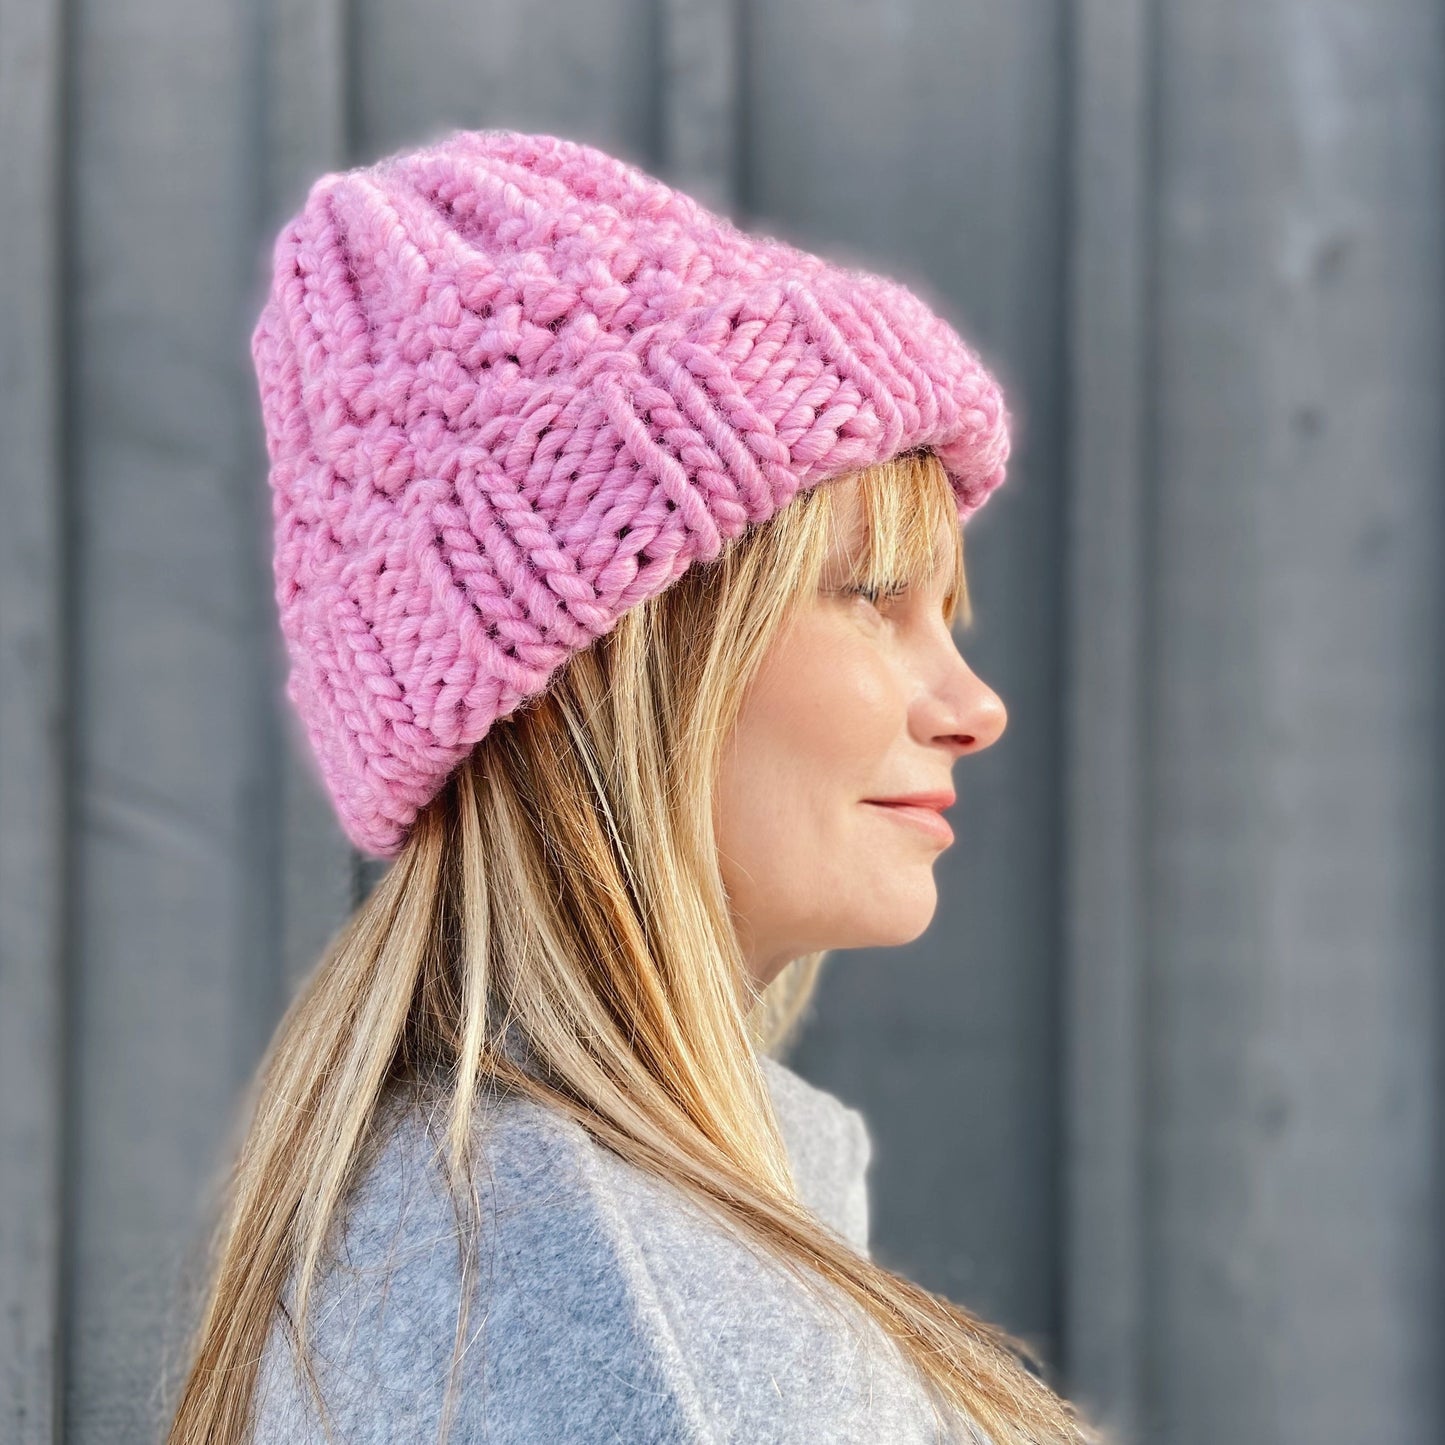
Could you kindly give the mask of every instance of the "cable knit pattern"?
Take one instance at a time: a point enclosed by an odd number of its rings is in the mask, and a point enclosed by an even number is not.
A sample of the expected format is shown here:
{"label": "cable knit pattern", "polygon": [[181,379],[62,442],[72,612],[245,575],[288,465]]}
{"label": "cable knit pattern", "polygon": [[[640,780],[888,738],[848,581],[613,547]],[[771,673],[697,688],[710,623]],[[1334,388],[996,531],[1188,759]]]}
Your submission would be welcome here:
{"label": "cable knit pattern", "polygon": [[932,447],[952,477],[962,523],[1004,479],[1009,423],[1000,387],[953,328],[902,284],[745,231],[636,167],[591,146],[545,134],[456,130],[430,145],[319,178],[274,243],[272,282],[252,338],[271,474],[276,599],[291,665],[287,685],[347,837],[367,854],[395,857],[415,816],[493,723],[542,690],[561,663],[610,629],[620,616],[810,486],[915,447]]}

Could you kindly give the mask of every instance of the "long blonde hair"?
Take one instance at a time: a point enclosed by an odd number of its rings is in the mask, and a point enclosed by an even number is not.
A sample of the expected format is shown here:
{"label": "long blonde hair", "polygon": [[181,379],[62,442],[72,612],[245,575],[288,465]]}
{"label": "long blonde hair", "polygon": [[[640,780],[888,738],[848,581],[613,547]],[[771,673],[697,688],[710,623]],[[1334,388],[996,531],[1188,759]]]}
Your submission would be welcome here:
{"label": "long blonde hair", "polygon": [[[545,692],[493,727],[419,816],[400,855],[337,933],[281,1020],[245,1101],[246,1131],[223,1187],[200,1317],[167,1444],[245,1441],[258,1364],[288,1278],[295,1281],[295,1312],[287,1335],[308,1380],[308,1299],[332,1221],[363,1160],[384,1098],[426,1076],[445,1080],[445,1170],[456,1198],[468,1201],[478,1139],[472,1121],[478,1090],[488,1078],[564,1112],[624,1159],[672,1183],[773,1252],[803,1283],[840,1288],[896,1340],[935,1398],[966,1412],[1001,1445],[1103,1439],[1047,1386],[1022,1341],[857,1253],[800,1204],[756,1052],[777,1053],[797,1032],[825,954],[797,958],[758,996],[749,987],[718,864],[713,802],[721,748],[756,668],[796,607],[813,593],[836,525],[832,483],[816,485],[618,620],[617,626],[559,669]],[[969,617],[961,537],[947,477],[935,455],[923,449],[856,472],[867,527],[862,569],[877,585],[927,576],[939,530],[948,525],[958,542],[946,618]],[[515,1026],[542,1068],[522,1069],[502,1044]],[[474,1237],[480,1221],[459,1213],[461,1237]],[[468,1290],[463,1287],[457,1346],[464,1340]],[[457,1356],[441,1428],[446,1437]]]}

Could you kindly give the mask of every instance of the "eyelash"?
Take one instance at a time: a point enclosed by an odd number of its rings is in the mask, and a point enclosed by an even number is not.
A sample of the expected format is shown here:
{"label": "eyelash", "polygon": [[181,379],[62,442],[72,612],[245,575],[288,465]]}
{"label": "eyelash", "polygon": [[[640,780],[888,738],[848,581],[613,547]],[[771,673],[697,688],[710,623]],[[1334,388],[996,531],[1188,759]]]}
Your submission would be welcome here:
{"label": "eyelash", "polygon": [[851,586],[847,590],[850,594],[866,597],[874,606],[883,597],[893,599],[901,596],[906,589],[906,584],[893,584],[885,587],[875,587],[864,585]]}

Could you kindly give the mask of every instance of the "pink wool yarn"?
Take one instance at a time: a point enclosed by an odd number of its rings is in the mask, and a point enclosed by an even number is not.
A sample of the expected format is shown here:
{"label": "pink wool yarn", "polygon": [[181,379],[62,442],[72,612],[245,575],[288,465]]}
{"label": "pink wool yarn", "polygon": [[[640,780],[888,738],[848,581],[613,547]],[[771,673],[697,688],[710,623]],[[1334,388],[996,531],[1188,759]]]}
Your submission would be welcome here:
{"label": "pink wool yarn", "polygon": [[476,742],[627,611],[810,486],[919,445],[934,449],[952,477],[962,523],[1004,479],[1009,423],[1000,387],[954,329],[904,285],[742,230],[690,197],[599,148],[550,135],[465,129],[363,168],[321,176],[274,243],[272,283],[251,339],[271,470],[275,591],[290,664],[287,685],[347,838],[366,854],[395,857],[414,819]]}

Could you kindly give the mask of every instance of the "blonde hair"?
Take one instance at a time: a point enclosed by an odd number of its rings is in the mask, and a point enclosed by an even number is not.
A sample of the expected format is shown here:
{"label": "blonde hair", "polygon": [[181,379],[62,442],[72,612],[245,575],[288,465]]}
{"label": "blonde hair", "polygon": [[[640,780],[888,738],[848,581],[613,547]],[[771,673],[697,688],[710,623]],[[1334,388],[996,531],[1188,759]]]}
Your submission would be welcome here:
{"label": "blonde hair", "polygon": [[[168,1443],[245,1441],[257,1367],[288,1278],[296,1284],[290,1343],[308,1380],[308,1300],[331,1222],[362,1165],[384,1097],[427,1076],[444,1080],[446,1145],[441,1162],[457,1199],[473,1201],[476,1094],[487,1078],[562,1111],[627,1161],[670,1182],[771,1251],[807,1285],[839,1288],[895,1338],[936,1401],[963,1409],[1001,1445],[1102,1440],[1045,1384],[1020,1340],[856,1252],[800,1204],[756,1051],[776,1053],[797,1033],[825,954],[797,958],[758,996],[750,989],[719,868],[712,802],[722,745],[760,661],[794,610],[813,594],[836,526],[832,482],[816,485],[620,619],[615,627],[559,670],[544,693],[492,728],[418,818],[401,854],[338,932],[282,1019],[245,1101],[246,1133],[224,1185],[202,1309]],[[860,570],[875,586],[929,576],[942,529],[957,538],[946,619],[969,618],[961,536],[947,476],[933,453],[915,450],[856,473],[866,527]],[[507,1029],[518,1028],[542,1068],[522,1069],[502,1046]],[[447,1434],[469,1291],[465,1281],[441,1437]],[[480,1221],[461,1209],[458,1236],[473,1242]]]}

